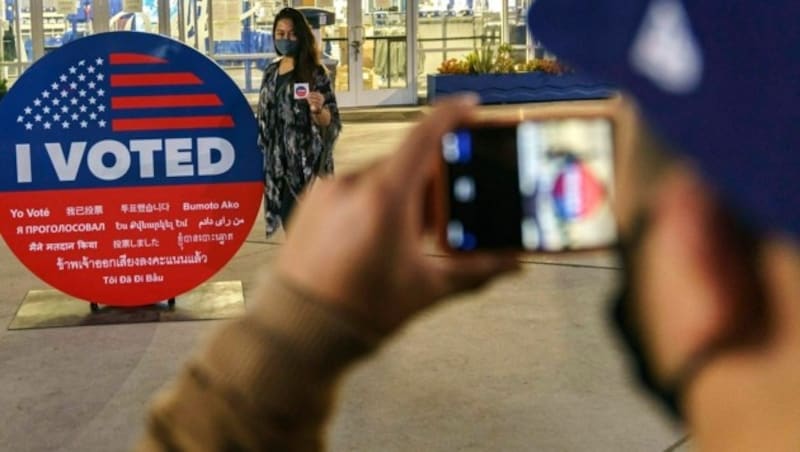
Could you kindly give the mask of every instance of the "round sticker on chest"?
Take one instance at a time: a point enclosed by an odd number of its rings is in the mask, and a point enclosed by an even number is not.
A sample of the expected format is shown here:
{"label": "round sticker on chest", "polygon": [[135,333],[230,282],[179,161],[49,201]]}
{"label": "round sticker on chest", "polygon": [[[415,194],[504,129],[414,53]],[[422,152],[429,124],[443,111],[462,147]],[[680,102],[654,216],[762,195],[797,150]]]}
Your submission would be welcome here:
{"label": "round sticker on chest", "polygon": [[303,99],[307,98],[309,91],[309,83],[294,83],[294,99]]}

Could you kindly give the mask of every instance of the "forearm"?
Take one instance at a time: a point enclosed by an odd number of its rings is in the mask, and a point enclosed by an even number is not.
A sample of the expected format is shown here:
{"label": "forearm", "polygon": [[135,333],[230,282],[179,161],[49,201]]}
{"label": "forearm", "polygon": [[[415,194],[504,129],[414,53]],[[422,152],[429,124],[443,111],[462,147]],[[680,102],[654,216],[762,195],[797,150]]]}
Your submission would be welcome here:
{"label": "forearm", "polygon": [[228,324],[218,331],[200,355],[188,365],[175,385],[158,399],[152,410],[145,439],[140,448],[144,450],[178,449],[205,450],[268,450],[309,451],[322,449],[322,430],[330,410],[336,379],[347,366],[373,349],[375,340],[335,313],[298,293],[272,275],[248,315]]}
{"label": "forearm", "polygon": [[320,112],[316,114],[312,113],[312,121],[319,126],[325,127],[329,125],[331,121],[331,112],[327,107],[323,107]]}

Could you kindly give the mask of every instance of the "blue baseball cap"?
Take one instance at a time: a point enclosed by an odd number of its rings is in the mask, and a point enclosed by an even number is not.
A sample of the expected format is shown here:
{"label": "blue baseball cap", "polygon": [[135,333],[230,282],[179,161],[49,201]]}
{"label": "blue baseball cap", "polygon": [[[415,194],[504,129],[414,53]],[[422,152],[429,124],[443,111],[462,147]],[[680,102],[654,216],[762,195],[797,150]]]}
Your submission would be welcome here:
{"label": "blue baseball cap", "polygon": [[634,96],[649,124],[662,138],[695,161],[706,178],[743,219],[759,230],[787,232],[800,239],[800,84],[800,28],[796,3],[788,0],[767,2],[712,0],[696,1],[670,0],[538,0],[527,13],[529,30],[547,49],[572,66],[601,80],[615,84]]}

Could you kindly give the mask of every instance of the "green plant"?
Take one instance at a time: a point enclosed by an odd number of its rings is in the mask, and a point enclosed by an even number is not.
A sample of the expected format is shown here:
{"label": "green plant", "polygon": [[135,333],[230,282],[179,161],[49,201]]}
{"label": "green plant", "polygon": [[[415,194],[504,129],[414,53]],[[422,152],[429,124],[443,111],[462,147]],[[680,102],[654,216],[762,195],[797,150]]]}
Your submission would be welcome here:
{"label": "green plant", "polygon": [[514,62],[511,45],[504,44],[499,46],[484,45],[479,49],[474,50],[461,59],[450,58],[442,62],[436,71],[440,74],[507,74],[519,72],[541,72],[546,74],[557,75],[568,73],[572,70],[555,59],[534,59],[518,64]]}
{"label": "green plant", "polygon": [[437,70],[438,74],[469,74],[469,67],[466,61],[453,58],[449,58],[441,63]]}
{"label": "green plant", "polygon": [[496,55],[494,65],[493,72],[498,73],[512,73],[516,72],[514,61],[512,55],[512,49],[511,45],[506,43],[499,46]]}
{"label": "green plant", "polygon": [[571,72],[570,68],[556,60],[548,59],[532,59],[523,64],[518,66],[518,70],[525,72],[541,72],[546,74],[557,75],[563,74]]}
{"label": "green plant", "polygon": [[479,49],[477,49],[472,52],[467,54],[465,58],[469,69],[469,73],[479,74],[494,73],[494,58],[495,50],[490,46],[486,45]]}

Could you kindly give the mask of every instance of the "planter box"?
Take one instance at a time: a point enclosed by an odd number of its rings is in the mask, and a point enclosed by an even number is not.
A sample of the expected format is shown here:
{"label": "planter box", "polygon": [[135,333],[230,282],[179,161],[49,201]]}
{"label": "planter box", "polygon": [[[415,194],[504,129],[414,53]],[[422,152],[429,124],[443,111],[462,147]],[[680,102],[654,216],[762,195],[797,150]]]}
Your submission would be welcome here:
{"label": "planter box", "polygon": [[436,97],[463,92],[473,92],[479,94],[482,104],[494,104],[593,99],[610,97],[616,93],[615,89],[610,85],[598,82],[588,77],[577,74],[553,75],[536,72],[529,73],[458,75],[427,75],[427,102],[432,102]]}

